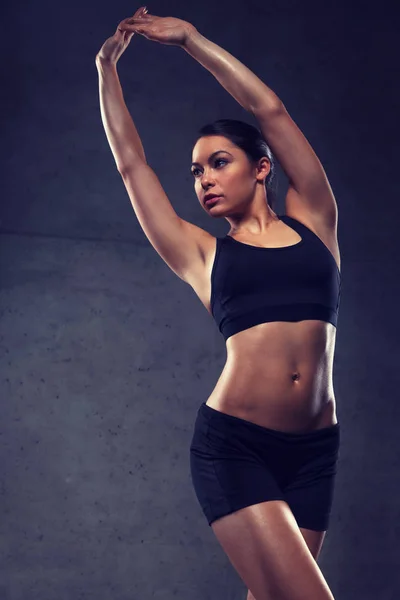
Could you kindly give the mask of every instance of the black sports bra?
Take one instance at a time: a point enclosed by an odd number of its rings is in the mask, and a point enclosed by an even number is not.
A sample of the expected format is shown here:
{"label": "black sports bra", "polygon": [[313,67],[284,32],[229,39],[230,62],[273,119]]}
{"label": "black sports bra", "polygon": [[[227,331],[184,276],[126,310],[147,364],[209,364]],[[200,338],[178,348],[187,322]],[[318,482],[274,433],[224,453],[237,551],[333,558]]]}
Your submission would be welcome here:
{"label": "black sports bra", "polygon": [[225,340],[236,333],[264,322],[285,321],[319,320],[329,322],[337,326],[341,287],[341,274],[332,253],[314,232],[294,218],[284,215],[277,215],[279,219],[296,231],[303,239],[294,245],[274,248],[264,248],[247,244],[234,239],[228,235],[216,238],[216,252],[211,275],[211,308],[212,314]]}

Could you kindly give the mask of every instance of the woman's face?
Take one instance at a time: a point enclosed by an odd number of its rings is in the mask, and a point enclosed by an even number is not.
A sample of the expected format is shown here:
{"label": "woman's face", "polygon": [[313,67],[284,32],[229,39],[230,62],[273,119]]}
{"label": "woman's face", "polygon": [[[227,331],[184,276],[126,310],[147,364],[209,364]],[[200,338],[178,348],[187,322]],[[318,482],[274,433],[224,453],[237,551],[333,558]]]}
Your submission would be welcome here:
{"label": "woman's face", "polygon": [[[211,216],[220,216],[243,211],[254,196],[257,182],[255,177],[256,171],[252,166],[244,151],[223,136],[213,136],[202,136],[196,143],[193,149],[191,170],[194,181],[195,190],[199,201],[204,210]],[[216,201],[205,205],[205,194],[213,194],[223,196]]]}

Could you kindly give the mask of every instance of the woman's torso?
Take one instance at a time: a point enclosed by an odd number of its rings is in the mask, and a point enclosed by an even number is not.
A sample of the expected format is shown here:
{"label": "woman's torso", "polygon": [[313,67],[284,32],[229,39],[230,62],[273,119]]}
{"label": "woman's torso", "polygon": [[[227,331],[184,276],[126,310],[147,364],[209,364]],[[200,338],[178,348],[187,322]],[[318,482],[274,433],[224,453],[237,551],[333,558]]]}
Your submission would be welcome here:
{"label": "woman's torso", "polygon": [[[336,333],[336,327],[330,323],[314,320],[295,322],[266,322],[237,333],[226,340],[227,360],[215,387],[206,403],[215,409],[272,429],[290,432],[303,432],[328,427],[337,422],[336,409],[332,375]],[[190,284],[210,314],[211,274],[216,252],[216,237],[210,236],[206,242],[204,267],[191,278]],[[236,241],[264,247],[283,247],[297,244],[302,236],[281,221],[275,221],[269,229],[268,240],[263,241],[235,236]],[[302,222],[316,234],[331,252],[340,271],[340,255],[336,236],[333,232],[317,228],[302,215]]]}

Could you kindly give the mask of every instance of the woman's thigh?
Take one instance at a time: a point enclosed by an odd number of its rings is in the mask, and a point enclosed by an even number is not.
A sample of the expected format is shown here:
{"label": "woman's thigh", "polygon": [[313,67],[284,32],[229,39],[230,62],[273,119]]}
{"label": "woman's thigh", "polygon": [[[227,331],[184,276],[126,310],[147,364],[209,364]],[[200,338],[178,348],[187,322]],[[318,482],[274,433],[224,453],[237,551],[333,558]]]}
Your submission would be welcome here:
{"label": "woman's thigh", "polygon": [[283,501],[267,501],[241,509],[214,521],[211,526],[215,535],[241,579],[257,600],[304,600],[312,598],[314,600],[333,600],[333,596],[323,575],[312,555],[300,531],[296,521],[287,503]]}

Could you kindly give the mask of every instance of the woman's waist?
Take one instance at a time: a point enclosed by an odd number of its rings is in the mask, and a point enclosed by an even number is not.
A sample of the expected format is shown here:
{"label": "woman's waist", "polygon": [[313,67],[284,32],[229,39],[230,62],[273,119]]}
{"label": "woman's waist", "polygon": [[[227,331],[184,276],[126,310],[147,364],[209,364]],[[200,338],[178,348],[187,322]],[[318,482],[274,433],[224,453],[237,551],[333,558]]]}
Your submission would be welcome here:
{"label": "woman's waist", "polygon": [[290,365],[265,365],[263,369],[258,365],[231,365],[228,361],[213,391],[207,401],[208,405],[222,411],[259,424],[265,427],[290,431],[316,429],[337,423],[335,399],[330,370],[320,365],[313,370],[305,367],[294,367]]}
{"label": "woman's waist", "polygon": [[318,352],[303,346],[302,351],[297,352],[287,348],[270,348],[264,352],[248,350],[229,354],[218,381],[220,385],[240,390],[246,390],[262,397],[272,392],[274,395],[280,392],[284,395],[291,394],[294,398],[302,396],[307,397],[314,393],[333,394],[332,383],[333,361],[333,352],[327,350]]}

